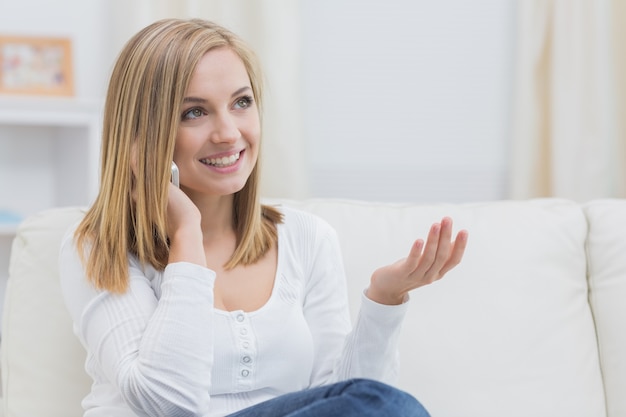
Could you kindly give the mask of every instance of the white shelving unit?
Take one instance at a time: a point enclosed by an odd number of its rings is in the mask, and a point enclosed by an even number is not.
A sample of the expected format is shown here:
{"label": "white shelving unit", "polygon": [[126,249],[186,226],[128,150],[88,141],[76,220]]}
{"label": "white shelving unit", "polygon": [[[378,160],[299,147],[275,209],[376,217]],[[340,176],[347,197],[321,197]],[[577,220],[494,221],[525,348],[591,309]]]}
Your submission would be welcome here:
{"label": "white shelving unit", "polygon": [[[0,96],[0,213],[10,213],[20,220],[45,209],[73,205],[88,205],[97,192],[97,181],[101,126],[101,102],[78,99]],[[4,298],[3,294],[7,278],[11,244],[20,221],[3,221],[0,214],[0,304]]]}

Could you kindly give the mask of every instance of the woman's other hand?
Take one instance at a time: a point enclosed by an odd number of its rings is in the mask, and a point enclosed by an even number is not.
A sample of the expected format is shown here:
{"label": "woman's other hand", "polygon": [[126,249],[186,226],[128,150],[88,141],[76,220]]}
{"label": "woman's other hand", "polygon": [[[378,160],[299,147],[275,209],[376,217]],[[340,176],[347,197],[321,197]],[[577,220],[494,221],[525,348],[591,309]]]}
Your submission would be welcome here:
{"label": "woman's other hand", "polygon": [[376,302],[389,305],[400,304],[406,299],[409,291],[431,283],[440,279],[449,271],[461,262],[468,239],[468,233],[464,230],[460,231],[452,241],[452,219],[445,217],[440,223],[436,223],[431,226],[426,243],[421,239],[416,240],[412,246],[408,256],[390,265],[379,268],[372,275],[370,285],[366,293],[367,297]]}

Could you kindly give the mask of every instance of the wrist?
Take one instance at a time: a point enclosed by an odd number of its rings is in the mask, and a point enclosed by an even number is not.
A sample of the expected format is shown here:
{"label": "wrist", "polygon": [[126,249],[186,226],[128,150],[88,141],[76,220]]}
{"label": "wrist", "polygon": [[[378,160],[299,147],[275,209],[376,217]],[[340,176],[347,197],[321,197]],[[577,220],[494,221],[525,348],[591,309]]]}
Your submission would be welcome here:
{"label": "wrist", "polygon": [[379,304],[386,305],[399,305],[404,303],[407,298],[407,294],[399,294],[395,295],[384,292],[379,290],[372,286],[369,286],[365,292],[365,296],[371,300]]}
{"label": "wrist", "polygon": [[170,237],[170,245],[168,263],[181,262],[188,262],[206,266],[206,257],[204,251],[201,229],[197,227],[195,228],[178,228]]}

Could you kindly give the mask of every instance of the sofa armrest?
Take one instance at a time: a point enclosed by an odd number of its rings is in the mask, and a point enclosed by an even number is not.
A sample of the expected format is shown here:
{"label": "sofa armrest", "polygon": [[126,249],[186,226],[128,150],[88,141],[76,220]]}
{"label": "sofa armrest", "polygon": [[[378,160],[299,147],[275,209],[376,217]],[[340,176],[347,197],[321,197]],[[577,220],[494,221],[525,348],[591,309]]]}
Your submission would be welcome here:
{"label": "sofa armrest", "polygon": [[589,233],[587,241],[588,275],[590,290],[590,302],[596,327],[598,345],[606,396],[608,417],[619,417],[626,416],[626,349],[626,239],[624,235],[626,228],[626,200],[618,199],[605,199],[590,202],[585,205],[584,209],[589,225]]}
{"label": "sofa armrest", "polygon": [[0,355],[3,400],[2,409],[6,416],[17,417],[45,416],[50,417],[77,417],[83,414],[81,401],[88,392],[91,382],[84,370],[85,351],[73,333],[71,320],[63,302],[59,283],[58,256],[61,239],[68,228],[79,220],[84,213],[80,207],[47,210],[27,219],[19,226],[12,247],[5,301],[2,318],[2,347]]}

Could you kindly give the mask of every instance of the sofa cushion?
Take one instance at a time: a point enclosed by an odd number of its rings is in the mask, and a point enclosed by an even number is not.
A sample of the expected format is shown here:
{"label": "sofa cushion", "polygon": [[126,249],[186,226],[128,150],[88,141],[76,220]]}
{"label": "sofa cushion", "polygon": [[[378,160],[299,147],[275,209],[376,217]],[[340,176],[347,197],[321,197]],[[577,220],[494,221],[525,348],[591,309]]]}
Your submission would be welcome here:
{"label": "sofa cushion", "polygon": [[626,200],[595,200],[583,206],[590,225],[587,247],[590,290],[590,300],[596,325],[600,356],[605,384],[608,417],[619,417],[626,416],[626,267]]}

